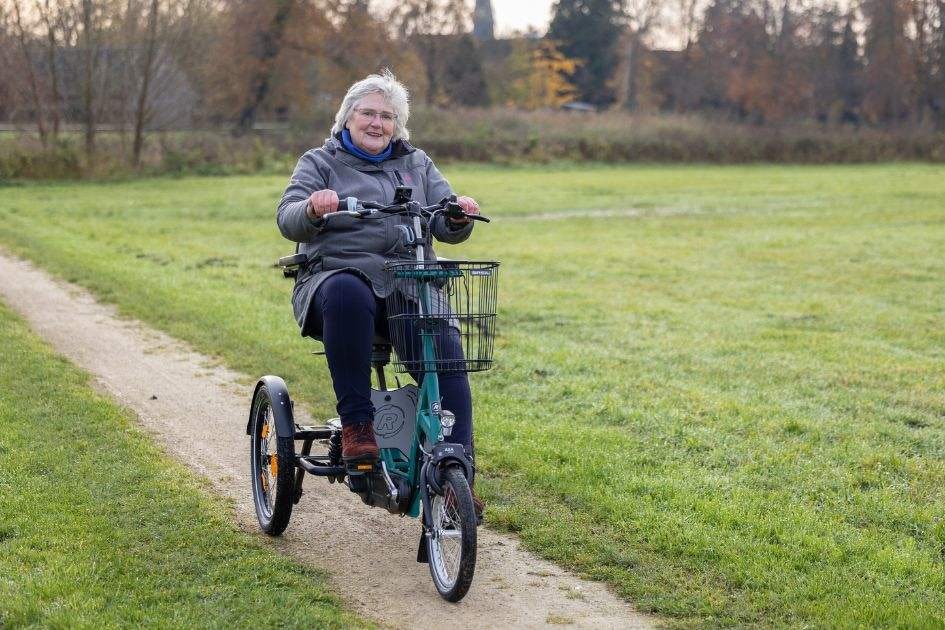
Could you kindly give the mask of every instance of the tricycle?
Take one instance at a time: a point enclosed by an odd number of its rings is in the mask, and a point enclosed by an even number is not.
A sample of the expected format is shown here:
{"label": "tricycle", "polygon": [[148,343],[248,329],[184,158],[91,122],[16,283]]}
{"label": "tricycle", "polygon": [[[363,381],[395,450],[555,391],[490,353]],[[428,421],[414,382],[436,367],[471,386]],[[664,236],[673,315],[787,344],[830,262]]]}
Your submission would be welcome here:
{"label": "tricycle", "polygon": [[[386,299],[390,336],[375,338],[371,360],[377,386],[371,396],[375,409],[373,428],[381,455],[376,462],[343,462],[340,419],[334,417],[314,426],[298,425],[285,380],[270,374],[259,379],[253,393],[247,430],[250,440],[252,491],[259,525],[266,534],[279,535],[287,528],[294,505],[301,500],[304,479],[307,474],[344,484],[368,505],[383,508],[394,514],[419,517],[421,526],[417,562],[427,562],[438,593],[448,601],[460,601],[469,589],[475,571],[478,520],[470,487],[475,475],[473,455],[461,444],[449,442],[455,415],[441,405],[438,375],[451,371],[477,372],[491,368],[495,335],[498,261],[427,260],[425,254],[430,238],[428,226],[437,213],[489,222],[483,215],[465,215],[453,196],[427,208],[409,198],[410,188],[399,188],[393,204],[386,205],[349,198],[340,201],[338,211],[366,220],[389,214],[407,214],[411,221],[397,226],[412,259],[392,261],[385,266],[391,294]],[[392,349],[412,346],[415,350],[394,355],[394,371],[411,374],[418,383],[389,387],[384,368],[391,363]],[[293,277],[306,262],[304,253],[281,258],[279,264],[287,277]],[[444,352],[445,347],[455,348],[457,339],[463,352]]]}

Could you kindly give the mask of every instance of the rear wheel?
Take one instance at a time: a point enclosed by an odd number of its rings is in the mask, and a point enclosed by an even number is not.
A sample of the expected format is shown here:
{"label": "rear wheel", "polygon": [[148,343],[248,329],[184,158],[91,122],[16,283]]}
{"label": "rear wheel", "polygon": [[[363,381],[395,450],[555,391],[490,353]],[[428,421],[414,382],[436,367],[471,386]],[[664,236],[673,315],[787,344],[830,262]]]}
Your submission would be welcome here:
{"label": "rear wheel", "polygon": [[427,546],[429,566],[434,583],[441,596],[448,601],[456,602],[463,598],[472,582],[475,567],[477,544],[477,522],[470,488],[460,466],[450,466],[441,472],[443,494],[432,497],[430,521],[431,529],[427,537]]}
{"label": "rear wheel", "polygon": [[278,437],[270,394],[266,386],[261,386],[254,397],[252,411],[250,455],[253,497],[258,520],[262,530],[269,535],[279,535],[286,529],[292,512],[295,483],[294,437]]}

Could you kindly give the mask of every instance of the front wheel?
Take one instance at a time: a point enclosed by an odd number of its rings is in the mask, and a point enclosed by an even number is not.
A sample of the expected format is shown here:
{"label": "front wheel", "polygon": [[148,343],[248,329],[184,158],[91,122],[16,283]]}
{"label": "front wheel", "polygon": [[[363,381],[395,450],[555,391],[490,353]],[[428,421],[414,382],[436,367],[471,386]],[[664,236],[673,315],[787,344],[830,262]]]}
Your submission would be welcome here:
{"label": "front wheel", "polygon": [[295,484],[295,458],[293,437],[280,437],[277,432],[270,393],[266,386],[261,386],[253,399],[252,411],[250,455],[253,497],[257,516],[261,528],[265,533],[275,536],[282,534],[288,524],[292,512]]}
{"label": "front wheel", "polygon": [[477,521],[471,491],[460,466],[450,466],[441,472],[443,494],[434,496],[431,503],[430,530],[427,535],[427,547],[430,571],[435,585],[440,595],[448,601],[457,602],[463,598],[472,582],[475,567],[477,546]]}

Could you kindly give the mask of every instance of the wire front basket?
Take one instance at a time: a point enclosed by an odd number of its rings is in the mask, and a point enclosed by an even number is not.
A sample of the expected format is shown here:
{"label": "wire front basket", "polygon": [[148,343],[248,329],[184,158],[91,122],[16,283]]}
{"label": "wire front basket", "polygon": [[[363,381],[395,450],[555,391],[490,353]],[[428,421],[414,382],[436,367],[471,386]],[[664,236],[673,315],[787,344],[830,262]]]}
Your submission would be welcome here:
{"label": "wire front basket", "polygon": [[[394,365],[397,372],[419,373],[424,371],[449,372],[475,372],[492,368],[496,318],[498,262],[462,261],[389,262],[386,268],[391,292],[386,299],[390,338],[398,355]],[[427,342],[432,344],[435,359],[424,360],[424,346]]]}

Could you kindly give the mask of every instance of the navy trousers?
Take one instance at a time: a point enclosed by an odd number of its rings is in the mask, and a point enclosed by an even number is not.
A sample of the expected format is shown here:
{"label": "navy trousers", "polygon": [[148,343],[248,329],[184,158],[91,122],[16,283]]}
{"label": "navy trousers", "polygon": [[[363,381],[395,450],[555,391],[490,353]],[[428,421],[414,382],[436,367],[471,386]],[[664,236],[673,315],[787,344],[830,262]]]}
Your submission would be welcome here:
{"label": "navy trousers", "polygon": [[[338,273],[325,280],[319,287],[311,304],[309,316],[313,319],[315,330],[320,330],[337,400],[337,411],[343,425],[374,420],[374,408],[370,399],[371,377],[370,359],[375,332],[387,337],[387,321],[384,301],[376,297],[368,283],[353,273]],[[463,372],[440,374],[439,381],[442,406],[455,414],[456,422],[449,441],[462,444],[471,452],[472,436],[472,403],[467,374]],[[394,348],[400,357],[409,360],[419,359],[419,344],[415,338],[409,348]],[[453,356],[460,357],[462,351],[457,337],[455,348],[446,350]],[[422,381],[422,373],[411,373],[415,380]]]}

